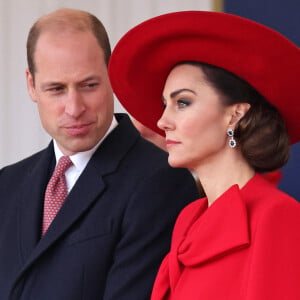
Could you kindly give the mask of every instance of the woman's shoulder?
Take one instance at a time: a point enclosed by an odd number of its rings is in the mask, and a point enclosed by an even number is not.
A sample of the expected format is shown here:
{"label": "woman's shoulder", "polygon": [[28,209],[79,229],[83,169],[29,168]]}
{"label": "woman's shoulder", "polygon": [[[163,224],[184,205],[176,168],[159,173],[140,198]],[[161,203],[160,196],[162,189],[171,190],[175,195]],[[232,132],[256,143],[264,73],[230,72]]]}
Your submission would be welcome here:
{"label": "woman's shoulder", "polygon": [[249,218],[262,225],[263,228],[274,227],[277,223],[279,226],[292,227],[296,226],[300,231],[300,203],[292,197],[279,189],[273,184],[260,175],[256,175],[242,190],[242,195],[246,204],[249,216]]}
{"label": "woman's shoulder", "polygon": [[275,185],[268,180],[263,176],[257,173],[247,184],[242,190],[243,197],[250,203],[259,203],[266,207],[273,206],[280,206],[293,207],[297,210],[300,209],[299,202],[291,196],[286,193],[282,191]]}

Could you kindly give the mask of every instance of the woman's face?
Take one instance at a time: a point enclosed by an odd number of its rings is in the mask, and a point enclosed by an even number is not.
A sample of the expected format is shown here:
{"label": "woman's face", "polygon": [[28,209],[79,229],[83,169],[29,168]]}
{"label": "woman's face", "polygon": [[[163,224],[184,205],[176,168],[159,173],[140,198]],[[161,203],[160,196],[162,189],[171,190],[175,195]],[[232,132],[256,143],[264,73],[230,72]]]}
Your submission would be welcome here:
{"label": "woman's face", "polygon": [[188,64],[183,64],[175,67],[170,73],[166,81],[163,93],[163,100],[165,107],[164,113],[158,123],[158,127],[165,131],[166,135],[166,144],[169,155],[169,164],[174,167],[185,167],[191,169],[195,169],[200,165],[207,163],[221,155],[225,147],[228,147],[228,139],[226,132],[230,124],[232,117],[232,107],[227,107],[222,104],[221,97],[206,79],[201,67]]}

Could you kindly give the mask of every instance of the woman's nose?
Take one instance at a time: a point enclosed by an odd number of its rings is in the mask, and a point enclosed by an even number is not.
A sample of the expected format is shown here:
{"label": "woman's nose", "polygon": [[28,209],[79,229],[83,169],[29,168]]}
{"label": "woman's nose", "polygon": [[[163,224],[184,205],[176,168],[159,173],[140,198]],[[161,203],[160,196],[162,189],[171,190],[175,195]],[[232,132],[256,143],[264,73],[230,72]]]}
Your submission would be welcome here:
{"label": "woman's nose", "polygon": [[168,116],[167,115],[166,109],[159,120],[158,119],[157,126],[162,130],[167,131],[172,129],[173,127],[171,120],[170,122],[170,117]]}

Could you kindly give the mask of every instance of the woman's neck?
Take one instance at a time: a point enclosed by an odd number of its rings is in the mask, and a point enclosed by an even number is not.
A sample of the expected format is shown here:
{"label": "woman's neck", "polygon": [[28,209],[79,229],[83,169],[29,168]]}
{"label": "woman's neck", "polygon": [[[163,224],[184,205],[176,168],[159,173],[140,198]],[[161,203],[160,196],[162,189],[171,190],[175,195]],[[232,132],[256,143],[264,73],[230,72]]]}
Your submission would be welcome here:
{"label": "woman's neck", "polygon": [[255,172],[245,160],[239,152],[234,149],[228,149],[232,151],[225,155],[216,159],[212,159],[208,162],[202,162],[193,170],[198,176],[202,186],[204,190],[208,200],[208,204],[210,205],[229,188],[233,185],[236,184],[241,188],[253,177]]}

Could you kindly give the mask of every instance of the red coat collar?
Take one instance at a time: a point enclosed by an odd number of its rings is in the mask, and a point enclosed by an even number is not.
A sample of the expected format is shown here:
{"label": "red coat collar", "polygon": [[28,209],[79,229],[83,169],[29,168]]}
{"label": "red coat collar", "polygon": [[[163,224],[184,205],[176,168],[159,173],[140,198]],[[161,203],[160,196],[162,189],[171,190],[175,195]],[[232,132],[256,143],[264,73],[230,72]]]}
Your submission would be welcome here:
{"label": "red coat collar", "polygon": [[236,184],[229,189],[206,210],[203,202],[207,204],[207,198],[199,199],[199,210],[197,211],[198,219],[186,229],[186,236],[182,236],[182,240],[178,244],[177,253],[178,259],[183,265],[188,266],[198,265],[205,262],[227,254],[248,246],[250,242],[248,217],[245,203],[240,190]]}

